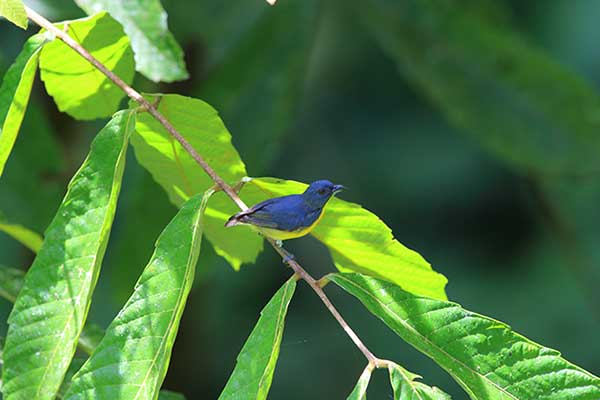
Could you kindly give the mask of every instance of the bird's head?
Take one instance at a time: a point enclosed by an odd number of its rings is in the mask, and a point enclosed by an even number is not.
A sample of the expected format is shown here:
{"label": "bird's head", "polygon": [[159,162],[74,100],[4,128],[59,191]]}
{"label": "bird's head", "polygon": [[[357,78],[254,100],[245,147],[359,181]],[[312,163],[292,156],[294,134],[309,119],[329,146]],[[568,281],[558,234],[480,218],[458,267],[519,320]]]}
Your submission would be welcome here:
{"label": "bird's head", "polygon": [[308,203],[318,208],[323,207],[327,202],[330,198],[338,192],[344,189],[344,186],[340,185],[336,185],[331,182],[327,180],[319,180],[310,184],[309,186],[303,194],[303,195]]}

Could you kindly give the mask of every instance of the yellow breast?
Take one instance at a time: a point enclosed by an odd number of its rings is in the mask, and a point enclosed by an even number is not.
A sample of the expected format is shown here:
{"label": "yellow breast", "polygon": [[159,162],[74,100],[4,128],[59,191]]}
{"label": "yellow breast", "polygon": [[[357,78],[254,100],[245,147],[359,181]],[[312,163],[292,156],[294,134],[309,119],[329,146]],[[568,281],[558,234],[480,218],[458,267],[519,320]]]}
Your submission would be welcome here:
{"label": "yellow breast", "polygon": [[323,217],[325,213],[325,210],[323,210],[320,215],[312,225],[300,229],[295,231],[285,231],[269,228],[250,226],[254,229],[273,239],[278,240],[285,240],[297,238],[304,236],[311,232],[314,228],[320,221]]}

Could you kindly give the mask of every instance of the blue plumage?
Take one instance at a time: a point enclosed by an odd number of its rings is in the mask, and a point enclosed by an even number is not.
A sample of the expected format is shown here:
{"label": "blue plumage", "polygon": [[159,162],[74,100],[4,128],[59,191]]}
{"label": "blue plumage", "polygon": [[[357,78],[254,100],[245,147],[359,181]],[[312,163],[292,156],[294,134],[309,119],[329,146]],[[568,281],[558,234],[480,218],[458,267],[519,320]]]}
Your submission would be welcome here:
{"label": "blue plumage", "polygon": [[266,200],[253,206],[247,210],[234,215],[228,221],[225,226],[229,227],[239,224],[247,224],[257,227],[262,232],[276,239],[285,239],[302,236],[310,231],[319,220],[324,208],[328,201],[334,194],[343,189],[342,185],[336,185],[326,180],[321,180],[312,183],[304,193],[279,197]]}

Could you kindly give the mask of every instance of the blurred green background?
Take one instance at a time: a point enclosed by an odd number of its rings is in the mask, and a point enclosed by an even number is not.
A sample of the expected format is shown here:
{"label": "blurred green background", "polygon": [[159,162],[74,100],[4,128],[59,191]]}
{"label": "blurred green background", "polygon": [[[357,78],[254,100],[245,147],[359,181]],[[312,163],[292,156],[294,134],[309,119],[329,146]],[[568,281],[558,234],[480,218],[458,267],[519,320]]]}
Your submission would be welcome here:
{"label": "blurred green background", "polygon": [[[363,205],[384,220],[403,244],[420,252],[437,270],[449,277],[448,296],[466,308],[508,322],[516,331],[548,347],[559,349],[567,360],[600,375],[600,167],[600,103],[596,93],[600,87],[599,2],[591,0],[513,2],[469,1],[408,2],[400,7],[392,1],[282,0],[274,8],[259,0],[163,1],[171,30],[184,49],[191,78],[184,82],[156,85],[139,76],[134,86],[145,91],[175,92],[205,99],[219,110],[252,176],[274,176],[305,181],[326,178],[351,188],[340,196]],[[216,399],[234,366],[236,356],[266,302],[290,274],[269,248],[256,261],[236,273],[204,242],[196,282],[182,321],[165,386],[192,399]],[[21,134],[0,183],[0,208],[8,217],[42,233],[58,206],[68,181],[87,153],[89,143],[104,122],[82,123],[58,112],[38,80]],[[349,393],[366,362],[307,286],[300,285],[291,305],[270,399],[342,399]],[[89,318],[106,327],[131,293],[135,281],[152,253],[154,240],[176,211],[159,188],[130,153],[116,220]],[[331,286],[331,299],[375,354],[396,361],[458,399],[467,397],[443,370],[404,343],[351,298]],[[334,269],[326,251],[316,240],[305,238],[289,242],[289,247],[312,274],[318,277]],[[0,23],[0,71],[5,72],[33,28],[26,33],[5,22]],[[54,21],[84,16],[71,0],[36,0],[27,4]],[[0,232],[0,263],[26,269],[34,255]],[[385,372],[376,372],[368,393],[374,399],[392,399]],[[11,305],[0,299],[0,320],[5,321]],[[469,90],[479,94],[472,100]]]}

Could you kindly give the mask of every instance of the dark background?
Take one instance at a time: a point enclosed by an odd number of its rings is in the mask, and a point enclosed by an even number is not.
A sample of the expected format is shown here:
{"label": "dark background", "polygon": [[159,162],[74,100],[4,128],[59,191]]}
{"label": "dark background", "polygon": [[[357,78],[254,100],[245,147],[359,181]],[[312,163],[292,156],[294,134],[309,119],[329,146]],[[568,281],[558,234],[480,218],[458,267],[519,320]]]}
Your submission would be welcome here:
{"label": "dark background", "polygon": [[[191,80],[172,84],[154,84],[139,76],[134,86],[145,91],[176,92],[202,98],[220,110],[251,175],[280,177],[305,181],[326,178],[351,188],[340,196],[372,210],[392,228],[399,241],[421,253],[440,272],[449,277],[448,296],[466,308],[507,322],[518,332],[541,344],[560,350],[566,359],[594,373],[600,374],[599,232],[597,174],[567,178],[559,191],[543,190],[546,183],[485,150],[475,137],[449,122],[376,42],[343,1],[321,1],[317,8],[302,0],[280,0],[276,8],[268,7],[262,0],[216,1],[164,1],[171,29],[184,49]],[[195,286],[188,301],[164,387],[185,393],[189,399],[216,399],[233,368],[237,354],[266,302],[290,274],[269,248],[256,261],[236,273],[204,242]],[[67,183],[87,153],[89,143],[104,122],[80,123],[58,112],[38,81],[24,126],[0,184],[0,206],[41,233],[57,208]],[[281,352],[270,395],[272,399],[343,399],[349,392],[367,362],[307,286],[301,283],[290,307]],[[90,314],[92,320],[106,327],[128,297],[153,248],[154,240],[175,212],[162,191],[130,154],[113,232]],[[600,2],[590,0],[514,2],[501,5],[512,27],[522,38],[589,82],[596,91],[600,82],[600,51],[598,25]],[[458,400],[467,396],[442,369],[407,345],[355,301],[334,287],[327,287],[333,302],[377,356],[390,359],[423,376],[426,383],[440,387]],[[312,274],[318,277],[334,269],[325,248],[311,237],[289,242],[289,247]],[[34,27],[24,32],[7,23],[0,23],[0,71],[5,71]],[[52,20],[82,17],[84,13],[68,0],[38,0],[27,4]],[[0,232],[0,263],[26,269],[34,255]],[[392,399],[385,372],[378,371],[369,389],[369,399]],[[5,321],[11,304],[0,300],[0,321]],[[561,207],[561,194],[570,195],[568,205]],[[0,335],[5,335],[6,325],[1,323]]]}

